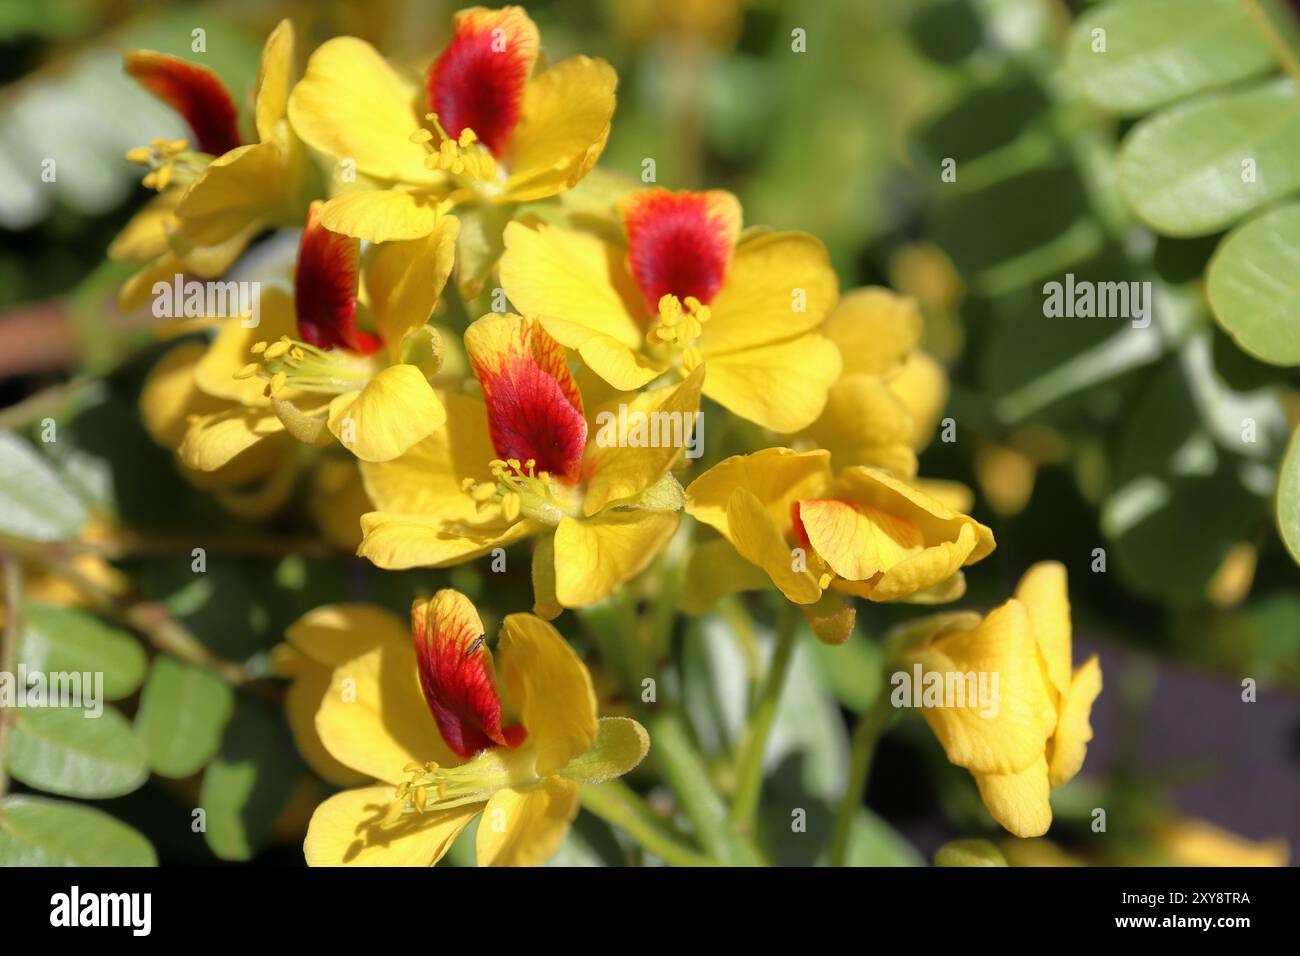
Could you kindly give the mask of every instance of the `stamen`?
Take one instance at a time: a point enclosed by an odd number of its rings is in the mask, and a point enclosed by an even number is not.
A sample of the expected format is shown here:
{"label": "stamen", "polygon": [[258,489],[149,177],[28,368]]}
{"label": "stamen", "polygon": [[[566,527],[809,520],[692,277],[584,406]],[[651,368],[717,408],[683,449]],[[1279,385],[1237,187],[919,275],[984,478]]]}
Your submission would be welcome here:
{"label": "stamen", "polygon": [[479,511],[485,510],[492,503],[499,503],[504,518],[511,524],[523,515],[555,527],[565,515],[580,515],[580,500],[574,498],[570,489],[552,482],[550,474],[546,471],[536,472],[536,462],[533,458],[521,463],[517,458],[506,461],[498,459],[488,463],[494,481],[481,483],[465,478],[461,486],[477,504]]}
{"label": "stamen", "polygon": [[[647,332],[647,340],[652,344],[664,344],[676,349],[688,351],[691,345],[703,333],[703,324],[711,318],[711,309],[693,296],[687,296],[684,302],[674,295],[665,293],[658,301],[658,322]],[[699,364],[697,351],[694,356],[695,366]]]}
{"label": "stamen", "polygon": [[125,156],[128,162],[146,167],[150,170],[143,178],[142,182],[148,188],[162,191],[170,185],[188,185],[210,162],[212,158],[190,151],[186,140],[180,139],[171,141],[155,138],[146,146],[137,147],[128,151]]}
{"label": "stamen", "polygon": [[235,379],[261,378],[268,383],[265,393],[269,396],[287,387],[300,391],[330,394],[339,394],[359,388],[372,377],[374,369],[371,359],[339,351],[326,350],[283,336],[273,343],[259,341],[251,347],[252,354],[260,356],[263,364],[249,363],[234,374]]}
{"label": "stamen", "polygon": [[426,168],[446,171],[461,179],[464,185],[480,189],[485,184],[498,185],[499,172],[495,158],[490,151],[479,142],[477,136],[472,129],[466,128],[455,138],[451,137],[442,126],[437,113],[428,113],[425,118],[432,126],[433,130],[423,127],[416,130],[410,137],[411,142],[425,147],[427,154],[425,164]]}

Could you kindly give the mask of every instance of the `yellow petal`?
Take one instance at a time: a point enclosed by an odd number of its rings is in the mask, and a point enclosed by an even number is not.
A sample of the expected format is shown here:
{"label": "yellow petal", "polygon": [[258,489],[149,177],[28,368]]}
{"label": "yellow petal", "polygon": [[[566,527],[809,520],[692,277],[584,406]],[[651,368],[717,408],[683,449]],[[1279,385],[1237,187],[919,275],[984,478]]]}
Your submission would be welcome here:
{"label": "yellow petal", "polygon": [[824,411],[829,388],[841,374],[840,352],[832,342],[816,331],[796,338],[719,354],[704,352],[707,371],[704,394],[738,415],[780,434],[791,434],[810,426]]}
{"label": "yellow petal", "polygon": [[830,456],[823,450],[797,452],[784,448],[769,448],[747,455],[732,456],[712,467],[688,486],[686,512],[697,520],[730,537],[726,514],[733,490],[745,488],[762,503],[781,536],[787,535],[791,528],[791,505],[798,499],[822,497],[831,481]]}
{"label": "yellow petal", "polygon": [[1059,694],[1067,695],[1071,688],[1072,650],[1070,609],[1066,571],[1065,566],[1054,560],[1036,563],[1024,573],[1014,595],[1027,609],[1040,652],[1044,659],[1051,682]]}
{"label": "yellow petal", "polygon": [[463,830],[483,808],[483,804],[473,804],[448,810],[407,815],[390,828],[379,825],[394,799],[393,787],[373,786],[341,792],[328,799],[316,809],[310,822],[303,848],[308,866],[432,866],[442,858]]}
{"label": "yellow petal", "polygon": [[278,143],[268,142],[238,147],[211,162],[193,181],[176,208],[177,230],[186,242],[195,246],[211,246],[226,241],[248,229],[250,224],[262,222],[272,217],[290,190],[283,153]]}
{"label": "yellow petal", "polygon": [[827,318],[823,331],[841,348],[846,374],[869,374],[879,376],[896,370],[920,341],[924,321],[914,299],[880,287],[864,287],[845,294]]}
{"label": "yellow petal", "polygon": [[441,402],[421,371],[413,365],[391,365],[373,377],[360,392],[352,392],[337,396],[330,404],[328,426],[332,434],[361,460],[371,462],[389,461],[401,455],[444,423],[447,416]]}
{"label": "yellow petal", "polygon": [[346,766],[329,754],[316,731],[315,716],[330,685],[331,668],[308,661],[291,683],[285,697],[285,709],[288,724],[298,750],[310,768],[320,777],[339,786],[353,786],[368,781],[368,777]]}
{"label": "yellow petal", "polygon": [[443,516],[406,516],[377,511],[362,515],[363,541],[356,552],[382,569],[399,570],[420,567],[446,567],[466,562],[498,548],[505,548],[519,541],[542,532],[546,527],[530,519],[508,524],[498,517],[479,521],[455,521]]}
{"label": "yellow petal", "polygon": [[799,232],[770,233],[736,246],[723,286],[709,304],[712,313],[698,344],[706,358],[793,339],[821,325],[838,297],[838,282],[823,244],[813,236]]}
{"label": "yellow petal", "polygon": [[883,379],[873,375],[853,374],[843,376],[829,388],[826,406],[821,415],[809,428],[807,434],[819,446],[829,451],[836,466],[868,465],[887,469],[905,478],[914,478],[917,464],[912,442],[915,429],[911,414]]}
{"label": "yellow petal", "polygon": [[820,599],[822,593],[817,574],[808,568],[810,556],[798,553],[781,534],[763,502],[747,489],[742,487],[733,490],[726,511],[727,534],[738,553],[762,569],[789,600],[798,604],[810,604]]}
{"label": "yellow petal", "polygon": [[1072,683],[1062,702],[1055,734],[1052,742],[1049,769],[1049,777],[1052,788],[1061,787],[1076,775],[1084,762],[1087,744],[1094,735],[1089,721],[1092,705],[1102,689],[1102,675],[1098,658],[1094,654],[1074,672]]}
{"label": "yellow petal", "polygon": [[315,149],[335,159],[352,159],[358,172],[377,179],[419,184],[437,183],[444,177],[425,168],[426,152],[421,145],[410,142],[410,136],[421,124],[423,92],[399,75],[368,43],[354,37],[338,37],[323,43],[309,58],[304,75],[289,95],[288,114],[295,131],[302,140]]}
{"label": "yellow petal", "polygon": [[354,552],[361,542],[361,517],[373,507],[366,495],[357,463],[352,460],[331,458],[318,462],[312,474],[312,484],[307,503],[311,516],[327,541],[340,550]]}
{"label": "yellow petal", "polygon": [[178,450],[182,461],[186,467],[205,472],[212,472],[224,467],[262,442],[276,437],[285,438],[283,423],[269,410],[235,408],[202,417],[191,424]]}
{"label": "yellow petal", "polygon": [[364,272],[365,286],[378,329],[389,349],[390,357],[395,361],[400,358],[400,349],[408,333],[425,325],[431,316],[452,269],[461,222],[454,216],[443,216],[427,236],[403,242],[385,242],[372,248],[366,260]]}
{"label": "yellow petal", "polygon": [[[922,675],[935,674],[945,690],[951,685],[953,697],[944,701],[944,706],[925,706],[922,712],[952,763],[980,773],[1013,773],[1024,769],[1044,757],[1046,742],[1053,729],[1048,690],[1038,664],[1037,653],[1028,615],[1023,606],[1013,599],[993,610],[974,629],[943,632],[924,647],[909,652],[908,661],[921,666]],[[979,700],[981,679],[987,700]]]}
{"label": "yellow petal", "polygon": [[1005,774],[974,774],[982,800],[990,813],[999,824],[1018,837],[1025,838],[1042,836],[1050,827],[1052,818],[1049,796],[1046,761],[1041,758],[1020,772]]}
{"label": "yellow petal", "polygon": [[551,196],[573,187],[597,162],[608,138],[616,98],[617,74],[605,60],[575,55],[538,74],[526,87],[519,122],[514,131],[508,162],[511,174],[506,186],[506,194],[509,201],[524,202]]}
{"label": "yellow petal", "polygon": [[291,297],[280,289],[266,288],[260,293],[258,323],[255,327],[245,327],[244,320],[233,318],[223,319],[206,353],[195,370],[196,382],[205,393],[251,407],[266,407],[270,400],[265,394],[266,381],[256,377],[241,379],[234,378],[235,373],[256,359],[250,350],[256,342],[272,342],[283,336],[298,338],[296,318]]}
{"label": "yellow petal", "polygon": [[285,630],[286,639],[310,659],[331,668],[342,664],[382,644],[402,646],[409,644],[412,638],[407,622],[391,612],[371,604],[325,604],[301,616]]}
{"label": "yellow petal", "polygon": [[927,353],[917,351],[910,354],[904,362],[902,368],[887,379],[891,391],[910,412],[913,422],[912,446],[919,451],[930,442],[948,399],[949,388],[947,372],[942,364]]}
{"label": "yellow petal", "polygon": [[679,524],[676,513],[644,510],[609,511],[585,520],[564,517],[556,529],[554,545],[556,558],[556,597],[564,607],[585,607],[607,597],[623,583],[643,571],[666,546]]}
{"label": "yellow petal", "polygon": [[590,674],[582,661],[552,625],[532,614],[512,614],[505,617],[498,654],[502,677],[536,752],[536,773],[541,776],[549,776],[589,749],[595,740],[597,731],[597,703]]}
{"label": "yellow petal", "polygon": [[343,194],[330,199],[321,209],[320,220],[325,227],[334,232],[375,243],[416,240],[430,235],[437,226],[440,216],[435,200],[431,196],[395,189],[383,190],[364,190]]}
{"label": "yellow petal", "polygon": [[205,344],[198,342],[185,342],[167,352],[150,371],[141,388],[140,407],[142,421],[153,440],[163,446],[174,449],[179,446],[189,427],[189,418],[194,415],[210,415],[222,409],[225,403],[207,395],[198,389],[195,379],[195,369],[206,352]]}
{"label": "yellow petal", "polygon": [[640,388],[662,375],[669,367],[668,363],[645,355],[610,336],[598,333],[588,334],[585,329],[575,329],[572,324],[560,319],[543,319],[543,325],[554,338],[564,336],[578,342],[576,349],[587,367],[600,376],[601,380],[619,391],[632,391]]}
{"label": "yellow petal", "polygon": [[110,245],[106,253],[110,259],[120,262],[146,262],[165,254],[170,248],[167,236],[167,229],[174,224],[174,209],[184,192],[183,188],[171,187],[152,198],[132,217]]}
{"label": "yellow petal", "polygon": [[[696,421],[705,369],[700,366],[680,384],[637,394],[630,402],[619,402],[598,410],[592,417],[594,436],[589,442],[584,467],[589,478],[583,510],[589,516],[601,511],[611,503],[634,497],[657,482],[682,455]],[[652,443],[650,447],[633,443]]]}
{"label": "yellow petal", "polygon": [[579,786],[574,782],[553,777],[544,781],[538,787],[523,791],[504,789],[495,793],[485,806],[475,842],[478,866],[540,866],[558,850],[579,807]]}
{"label": "yellow petal", "polygon": [[640,320],[650,320],[642,311],[640,294],[623,264],[625,251],[593,235],[539,223],[532,226],[513,221],[504,229],[505,250],[499,264],[502,285],[515,308],[524,315],[537,315],[557,342],[579,351],[589,338],[603,336],[636,351],[644,340]]}
{"label": "yellow petal", "polygon": [[1157,828],[1157,839],[1170,864],[1177,866],[1201,867],[1216,866],[1257,867],[1286,867],[1290,861],[1290,848],[1285,838],[1278,838],[1262,841],[1248,840],[1204,820],[1180,818]]}
{"label": "yellow petal", "polygon": [[316,714],[316,728],[327,751],[346,766],[373,778],[396,784],[405,778],[402,768],[413,762],[422,763],[432,760],[446,766],[461,762],[443,741],[420,688],[415,653],[410,645],[385,644],[376,647],[334,668],[329,687]]}
{"label": "yellow petal", "polygon": [[287,116],[287,107],[294,65],[295,37],[292,21],[285,19],[280,21],[268,37],[262,51],[254,94],[256,127],[261,140],[266,141],[273,138],[277,124]]}
{"label": "yellow petal", "polygon": [[621,776],[637,766],[647,754],[651,744],[648,733],[638,722],[629,718],[600,718],[596,738],[588,750],[570,760],[560,772],[561,776],[581,783],[598,784]]}

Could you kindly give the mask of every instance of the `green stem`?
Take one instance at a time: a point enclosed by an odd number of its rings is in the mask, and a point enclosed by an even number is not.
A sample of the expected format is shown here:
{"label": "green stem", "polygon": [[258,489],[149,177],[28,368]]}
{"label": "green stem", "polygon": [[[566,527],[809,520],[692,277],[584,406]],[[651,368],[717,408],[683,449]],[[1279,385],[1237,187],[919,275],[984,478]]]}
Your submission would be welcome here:
{"label": "green stem", "polygon": [[612,826],[623,831],[647,851],[674,866],[713,866],[713,861],[681,843],[664,829],[639,795],[619,779],[599,784],[587,784],[582,787],[581,798],[583,807]]}
{"label": "green stem", "polygon": [[743,838],[728,819],[725,805],[714,788],[705,763],[692,744],[680,715],[675,710],[665,710],[648,719],[651,742],[651,756],[659,765],[666,781],[673,790],[692,825],[696,838],[709,854],[724,866],[762,866],[763,860],[755,848]]}
{"label": "green stem", "polygon": [[729,818],[744,832],[751,832],[760,797],[763,777],[763,762],[767,744],[776,716],[797,638],[801,616],[797,606],[787,602],[783,607],[777,629],[776,645],[765,682],[750,718],[746,735],[737,765],[737,787]]}
{"label": "green stem", "polygon": [[860,717],[853,733],[848,781],[836,814],[829,852],[830,866],[844,866],[853,822],[861,806],[877,743],[892,714],[888,691],[882,687],[873,703]]}
{"label": "green stem", "polygon": [[[3,632],[0,636],[0,674],[14,674],[16,668],[17,646],[21,629],[22,573],[21,565],[16,557],[10,555],[3,558],[4,601],[5,613]],[[0,711],[0,805],[8,791],[7,753],[8,737],[17,710],[3,707]]]}

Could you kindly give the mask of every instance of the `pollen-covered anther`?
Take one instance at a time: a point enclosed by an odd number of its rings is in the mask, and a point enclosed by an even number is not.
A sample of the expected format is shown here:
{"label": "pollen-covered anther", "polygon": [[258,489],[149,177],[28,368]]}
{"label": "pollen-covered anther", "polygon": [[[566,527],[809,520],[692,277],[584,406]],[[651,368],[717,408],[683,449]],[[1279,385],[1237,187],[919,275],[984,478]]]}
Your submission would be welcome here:
{"label": "pollen-covered anther", "polygon": [[287,386],[301,391],[338,394],[359,388],[370,378],[372,370],[366,360],[338,351],[326,350],[282,336],[274,342],[260,341],[251,346],[250,353],[260,357],[262,364],[249,363],[234,374],[235,379],[260,378],[268,383],[265,394],[271,396]]}
{"label": "pollen-covered anther", "polygon": [[199,154],[190,151],[188,142],[184,139],[170,140],[155,138],[146,146],[137,147],[128,151],[125,157],[128,162],[149,168],[142,181],[145,187],[161,191],[173,184],[185,185],[194,179],[206,164],[199,159]]}
{"label": "pollen-covered anther", "polygon": [[703,324],[711,318],[711,309],[694,296],[688,296],[683,300],[672,294],[665,294],[659,299],[657,322],[646,335],[651,344],[665,344],[684,351],[691,349],[693,342],[703,333]]}
{"label": "pollen-covered anther", "polygon": [[457,137],[450,136],[443,127],[436,113],[430,113],[425,115],[433,130],[422,126],[410,136],[411,142],[423,146],[428,154],[425,160],[426,168],[440,170],[475,181],[490,182],[497,179],[497,163],[491,152],[481,143],[472,129],[465,127]]}
{"label": "pollen-covered anther", "polygon": [[549,473],[545,470],[537,471],[535,460],[530,458],[522,463],[517,459],[490,461],[489,466],[493,482],[477,482],[472,479],[465,479],[461,486],[475,501],[480,512],[498,502],[504,518],[511,523],[524,516],[555,526],[564,515],[578,513],[580,502],[561,496]]}

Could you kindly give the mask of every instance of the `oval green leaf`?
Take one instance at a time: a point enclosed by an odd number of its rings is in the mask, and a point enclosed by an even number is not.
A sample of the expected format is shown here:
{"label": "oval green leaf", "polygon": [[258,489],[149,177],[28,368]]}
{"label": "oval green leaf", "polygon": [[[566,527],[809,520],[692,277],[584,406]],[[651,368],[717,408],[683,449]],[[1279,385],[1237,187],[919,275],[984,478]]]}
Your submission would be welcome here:
{"label": "oval green leaf", "polygon": [[66,796],[100,798],[120,796],[138,789],[149,776],[144,744],[133,731],[129,722],[116,710],[106,707],[98,717],[87,716],[81,709],[61,708],[23,708],[18,711],[11,731],[7,760],[8,771],[16,779],[33,788]]}
{"label": "oval green leaf", "polygon": [[144,677],[147,661],[139,642],[128,633],[104,623],[92,615],[78,610],[34,603],[24,606],[22,631],[18,647],[18,660],[30,672],[73,674],[103,674],[103,699],[116,700],[128,696],[138,689]]}
{"label": "oval green leaf", "polygon": [[1125,141],[1120,157],[1120,190],[1127,203],[1140,218],[1157,231],[1172,236],[1200,236],[1224,229],[1254,210],[1260,209],[1300,189],[1300,166],[1294,159],[1300,152],[1300,97],[1291,81],[1274,81],[1242,91],[1211,94],[1158,113],[1140,122]]}
{"label": "oval green leaf", "polygon": [[29,795],[14,795],[6,798],[0,811],[0,867],[26,866],[31,867],[96,867],[103,866],[148,867],[157,865],[156,853],[148,840],[136,830],[98,809],[65,801]]}
{"label": "oval green leaf", "polygon": [[0,429],[0,532],[33,541],[55,541],[73,539],[87,519],[85,506],[52,464],[27,441],[10,431]]}
{"label": "oval green leaf", "polygon": [[1207,270],[1207,296],[1218,323],[1242,349],[1263,362],[1286,366],[1300,364],[1300,202],[1273,210],[1231,232],[1219,247]]}
{"label": "oval green leaf", "polygon": [[1066,68],[1073,83],[1091,102],[1112,113],[1133,117],[1191,95],[1261,75],[1274,69],[1274,59],[1244,5],[1234,0],[1130,0],[1109,3],[1082,14],[1073,26],[1066,53]]}
{"label": "oval green leaf", "polygon": [[136,730],[145,743],[151,768],[160,775],[171,778],[185,778],[197,772],[207,764],[219,748],[223,731],[233,706],[233,694],[229,686],[208,671],[178,662],[169,657],[161,656],[155,660],[141,696],[140,708],[136,720]]}
{"label": "oval green leaf", "polygon": [[1300,565],[1300,428],[1292,438],[1280,470],[1277,503],[1277,519],[1282,538],[1293,559]]}

